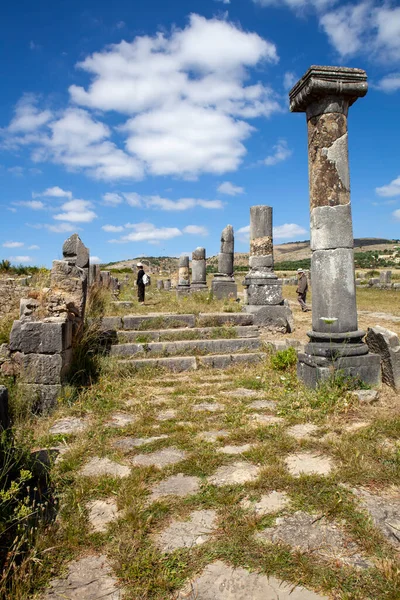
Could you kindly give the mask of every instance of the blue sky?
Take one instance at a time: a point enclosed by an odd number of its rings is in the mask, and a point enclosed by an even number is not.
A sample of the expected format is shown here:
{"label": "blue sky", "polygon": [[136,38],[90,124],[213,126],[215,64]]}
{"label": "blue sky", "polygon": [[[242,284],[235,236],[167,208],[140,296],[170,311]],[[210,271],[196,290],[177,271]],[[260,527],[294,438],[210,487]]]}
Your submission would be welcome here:
{"label": "blue sky", "polygon": [[0,170],[2,217],[0,257],[20,263],[51,266],[51,260],[60,257],[63,240],[77,230],[95,258],[105,262],[141,255],[178,255],[204,245],[209,256],[218,252],[220,232],[230,222],[236,231],[236,251],[248,250],[247,229],[251,204],[268,204],[274,207],[275,243],[309,238],[307,139],[305,115],[288,112],[288,90],[312,64],[342,65],[365,68],[369,76],[369,93],[349,110],[349,136],[354,236],[400,238],[399,100],[400,96],[400,8],[397,1],[365,0],[350,3],[337,0],[128,0],[41,1],[40,5],[24,0],[17,3],[2,3],[0,14],[2,93],[0,97]]}

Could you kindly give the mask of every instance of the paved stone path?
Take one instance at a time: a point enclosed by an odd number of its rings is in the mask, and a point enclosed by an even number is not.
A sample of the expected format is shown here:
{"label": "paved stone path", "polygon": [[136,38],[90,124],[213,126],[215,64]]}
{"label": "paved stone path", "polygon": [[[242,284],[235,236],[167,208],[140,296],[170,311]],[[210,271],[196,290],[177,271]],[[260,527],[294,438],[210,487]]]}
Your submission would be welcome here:
{"label": "paved stone path", "polygon": [[191,513],[189,519],[184,521],[180,520],[173,521],[170,526],[161,533],[155,537],[156,544],[162,552],[168,553],[181,548],[189,548],[203,544],[207,541],[214,531],[216,527],[217,515],[216,511],[212,510],[202,510]]}

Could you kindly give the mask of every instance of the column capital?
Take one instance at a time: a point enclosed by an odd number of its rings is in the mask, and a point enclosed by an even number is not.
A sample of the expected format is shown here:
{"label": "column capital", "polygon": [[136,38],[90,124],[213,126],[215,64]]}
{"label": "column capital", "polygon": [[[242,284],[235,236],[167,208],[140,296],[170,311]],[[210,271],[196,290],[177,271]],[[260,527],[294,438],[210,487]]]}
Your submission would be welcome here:
{"label": "column capital", "polygon": [[289,93],[291,112],[306,112],[308,119],[319,114],[334,112],[347,114],[347,109],[360,97],[365,96],[368,90],[367,75],[365,71],[361,69],[343,67],[321,66],[312,65]]}

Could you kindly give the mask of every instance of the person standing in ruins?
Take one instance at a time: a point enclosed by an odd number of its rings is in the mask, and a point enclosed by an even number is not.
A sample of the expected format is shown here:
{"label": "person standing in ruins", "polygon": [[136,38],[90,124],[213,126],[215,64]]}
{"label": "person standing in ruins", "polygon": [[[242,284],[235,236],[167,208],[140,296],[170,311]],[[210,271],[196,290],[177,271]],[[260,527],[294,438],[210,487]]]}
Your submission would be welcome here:
{"label": "person standing in ruins", "polygon": [[137,275],[137,282],[138,300],[139,304],[144,304],[145,300],[145,285],[143,281],[143,278],[145,274],[144,268],[142,263],[138,263],[137,266],[138,270]]}
{"label": "person standing in ruins", "polygon": [[308,287],[308,281],[303,269],[297,269],[298,279],[298,285],[296,291],[301,308],[304,313],[311,310],[306,304],[306,298]]}

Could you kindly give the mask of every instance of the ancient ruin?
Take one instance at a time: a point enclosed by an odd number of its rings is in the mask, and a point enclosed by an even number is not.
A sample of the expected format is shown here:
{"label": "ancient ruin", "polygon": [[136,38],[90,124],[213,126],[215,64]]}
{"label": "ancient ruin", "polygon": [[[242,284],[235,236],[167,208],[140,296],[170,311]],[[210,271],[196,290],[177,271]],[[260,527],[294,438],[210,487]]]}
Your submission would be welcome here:
{"label": "ancient ruin", "polygon": [[178,275],[178,283],[176,287],[176,292],[178,297],[186,295],[190,292],[190,281],[189,260],[189,256],[185,255],[182,255],[179,260]]}
{"label": "ancient ruin", "polygon": [[199,292],[208,290],[206,278],[206,252],[205,248],[201,247],[197,247],[192,254],[192,271],[191,292]]}
{"label": "ancient ruin", "polygon": [[218,271],[214,276],[212,283],[212,292],[214,297],[218,299],[228,298],[237,299],[237,285],[234,279],[234,233],[232,225],[227,225],[221,235],[221,243],[220,252],[218,256]]}
{"label": "ancient ruin", "polygon": [[363,343],[364,331],[358,329],[354,264],[348,152],[347,116],[349,107],[360,97],[365,96],[368,88],[366,72],[360,69],[312,66],[290,92],[290,111],[295,112],[305,112],[307,117],[310,196],[311,249],[312,316],[312,331],[308,334],[310,341],[303,353],[299,354],[298,375],[309,385],[314,387],[320,379],[328,378],[333,370],[340,370],[345,374],[361,377],[364,382],[375,385],[380,382],[380,357],[369,353],[367,345]]}
{"label": "ancient ruin", "polygon": [[282,280],[274,273],[273,246],[272,207],[264,205],[250,207],[250,252],[249,261],[250,271],[245,277],[243,284],[247,291],[244,311],[254,315],[254,323],[271,329],[280,331],[284,333],[290,332],[294,329],[292,314],[288,304],[282,298]]}

